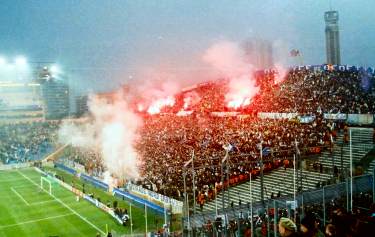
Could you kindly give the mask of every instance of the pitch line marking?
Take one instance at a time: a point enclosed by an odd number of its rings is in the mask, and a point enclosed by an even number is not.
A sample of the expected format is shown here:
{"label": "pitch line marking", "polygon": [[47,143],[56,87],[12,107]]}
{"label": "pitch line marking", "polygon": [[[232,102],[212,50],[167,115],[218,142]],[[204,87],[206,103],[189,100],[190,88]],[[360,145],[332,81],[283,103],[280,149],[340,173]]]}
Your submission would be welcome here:
{"label": "pitch line marking", "polygon": [[24,179],[0,179],[0,183],[4,183],[15,182],[23,180]]}
{"label": "pitch line marking", "polygon": [[33,202],[29,204],[30,206],[34,205],[38,205],[52,202],[55,202],[57,200],[47,200],[45,201]]}
{"label": "pitch line marking", "polygon": [[19,194],[12,186],[11,189],[13,192],[14,193],[28,206],[30,206],[30,204],[23,198],[21,194]]}
{"label": "pitch line marking", "polygon": [[[99,228],[84,217],[82,216],[66,204],[62,201],[56,197],[52,194],[43,189],[42,190],[48,194],[65,207],[67,208],[73,213],[83,220],[98,231],[104,235],[105,235],[105,232],[104,232]],[[22,173],[18,170],[17,171],[18,173],[26,179],[28,180],[36,186],[39,187],[39,186],[36,182],[32,180],[28,177]]]}
{"label": "pitch line marking", "polygon": [[22,222],[17,223],[15,224],[0,226],[0,229],[5,228],[21,225],[32,223],[38,222],[40,221],[53,219],[69,216],[74,215],[73,213],[69,213],[69,214],[60,215],[56,216],[54,216],[38,219]]}

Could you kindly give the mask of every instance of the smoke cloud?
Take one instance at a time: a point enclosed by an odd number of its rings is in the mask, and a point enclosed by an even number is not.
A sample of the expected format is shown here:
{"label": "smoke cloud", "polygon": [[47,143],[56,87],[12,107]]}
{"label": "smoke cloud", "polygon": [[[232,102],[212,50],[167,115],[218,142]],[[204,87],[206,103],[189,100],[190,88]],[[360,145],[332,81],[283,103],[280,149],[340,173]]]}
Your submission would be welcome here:
{"label": "smoke cloud", "polygon": [[288,72],[288,70],[281,65],[282,64],[276,63],[275,66],[276,71],[275,78],[275,84],[279,84],[284,81]]}
{"label": "smoke cloud", "polygon": [[137,138],[137,130],[142,124],[141,118],[134,113],[129,107],[122,94],[117,93],[113,103],[109,104],[104,100],[96,97],[91,97],[89,103],[89,110],[92,115],[92,121],[84,125],[80,125],[64,124],[61,128],[59,134],[60,142],[67,143],[71,143],[73,147],[85,149],[97,149],[101,156],[103,163],[109,172],[120,178],[127,178],[131,179],[140,177],[138,169],[139,163],[138,155],[133,146]]}
{"label": "smoke cloud", "polygon": [[253,77],[255,69],[253,65],[246,63],[243,50],[236,43],[228,41],[223,41],[213,45],[207,50],[203,56],[203,61],[207,63],[213,67],[213,69],[218,71],[222,77],[229,79],[228,86],[229,90],[225,97],[227,106],[236,108],[250,104],[251,100],[259,91],[259,87],[257,87],[255,78]]}

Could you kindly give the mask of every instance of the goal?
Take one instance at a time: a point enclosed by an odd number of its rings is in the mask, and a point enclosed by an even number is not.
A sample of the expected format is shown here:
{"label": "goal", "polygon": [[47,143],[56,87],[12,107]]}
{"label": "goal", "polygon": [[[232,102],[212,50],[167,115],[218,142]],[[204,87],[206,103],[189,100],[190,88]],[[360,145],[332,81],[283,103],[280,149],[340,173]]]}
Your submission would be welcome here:
{"label": "goal", "polygon": [[40,184],[40,188],[43,190],[44,190],[50,194],[52,195],[52,185],[50,180],[49,180],[45,177],[41,176]]}

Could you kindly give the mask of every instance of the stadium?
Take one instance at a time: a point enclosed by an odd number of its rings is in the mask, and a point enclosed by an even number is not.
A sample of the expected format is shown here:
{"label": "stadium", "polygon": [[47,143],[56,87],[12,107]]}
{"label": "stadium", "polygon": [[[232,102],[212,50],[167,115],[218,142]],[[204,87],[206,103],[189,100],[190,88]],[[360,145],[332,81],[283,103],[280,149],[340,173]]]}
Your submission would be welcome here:
{"label": "stadium", "polygon": [[[272,48],[268,42],[258,39],[246,42],[245,47],[231,41],[221,41],[210,46],[204,51],[200,60],[209,65],[199,74],[187,69],[189,79],[182,79],[187,75],[177,75],[181,82],[172,79],[162,70],[146,79],[125,80],[111,89],[79,92],[72,81],[80,79],[77,73],[64,72],[55,62],[35,62],[19,57],[13,60],[0,59],[0,236],[205,236],[209,237],[240,236],[256,237],[271,236],[372,236],[375,223],[375,68],[365,65],[355,66],[341,63],[337,10],[324,12],[325,27],[326,60],[320,64],[309,65],[301,63],[282,65],[272,61]],[[295,63],[303,59],[301,50],[291,49],[286,56]],[[78,72],[97,71],[85,68]],[[250,49],[244,60],[242,53]]]}

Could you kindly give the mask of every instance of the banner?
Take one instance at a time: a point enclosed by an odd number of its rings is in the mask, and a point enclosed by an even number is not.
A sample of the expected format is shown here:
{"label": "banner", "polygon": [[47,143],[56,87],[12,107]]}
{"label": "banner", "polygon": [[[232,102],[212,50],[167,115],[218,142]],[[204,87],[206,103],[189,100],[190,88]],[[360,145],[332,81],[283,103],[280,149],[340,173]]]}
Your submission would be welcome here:
{"label": "banner", "polygon": [[180,116],[188,116],[192,114],[194,112],[192,111],[186,111],[182,110],[176,113],[178,114],[175,115]]}
{"label": "banner", "polygon": [[110,215],[120,223],[118,224],[123,224],[123,222],[120,217],[119,217],[114,213],[113,209],[112,209],[108,207],[104,204],[100,202],[96,199],[92,198],[89,196],[85,194],[84,193],[83,198],[91,203],[97,207],[104,211]]}
{"label": "banner", "polygon": [[332,65],[325,64],[321,65],[312,65],[296,66],[290,69],[295,70],[303,70],[322,71],[343,71],[356,72],[363,71],[371,74],[375,74],[375,68],[371,67],[354,66],[350,65]]}
{"label": "banner", "polygon": [[311,123],[315,120],[315,116],[313,115],[311,116],[298,116],[298,119],[300,123]]}
{"label": "banner", "polygon": [[259,112],[258,115],[259,118],[264,119],[288,119],[290,120],[296,118],[298,115],[298,113],[275,113]]}
{"label": "banner", "polygon": [[[183,206],[182,202],[176,200],[162,195],[129,183],[127,185],[127,189],[133,191],[134,195],[124,192],[119,189],[113,189],[113,194],[116,194],[122,197],[126,197],[130,200],[134,200],[140,203],[145,204],[151,208],[155,209],[155,210],[164,212],[164,206],[171,206],[172,210],[171,209],[172,213],[182,213],[182,206]],[[109,191],[109,185],[101,181],[94,178],[83,173],[78,173],[79,178],[92,184],[97,187],[104,189],[105,191]],[[76,175],[76,171],[64,165],[56,163],[57,167],[67,171]],[[139,198],[135,195],[138,194]],[[63,181],[61,185],[64,185]]]}
{"label": "banner", "polygon": [[154,203],[158,205],[166,206],[170,205],[172,209],[172,213],[182,213],[183,204],[182,202],[166,196],[160,194],[133,184],[129,182],[128,184],[127,182],[126,189],[130,191],[129,192],[145,199]]}
{"label": "banner", "polygon": [[220,117],[232,117],[236,116],[240,114],[239,112],[211,112],[212,117],[213,116]]}
{"label": "banner", "polygon": [[347,118],[347,114],[338,113],[336,114],[330,114],[326,113],[323,115],[324,119],[333,120],[346,120]]}
{"label": "banner", "polygon": [[121,190],[116,188],[113,189],[113,194],[129,201],[135,202],[142,205],[145,205],[150,208],[160,213],[164,213],[165,210],[164,207],[162,207],[158,205],[144,199],[132,194]]}
{"label": "banner", "polygon": [[370,114],[348,114],[348,118],[347,121],[349,124],[362,125],[368,125],[373,123],[374,121],[374,115]]}
{"label": "banner", "polygon": [[85,167],[82,165],[76,162],[74,162],[74,166],[75,170],[80,171],[78,172],[84,173],[85,171]]}

